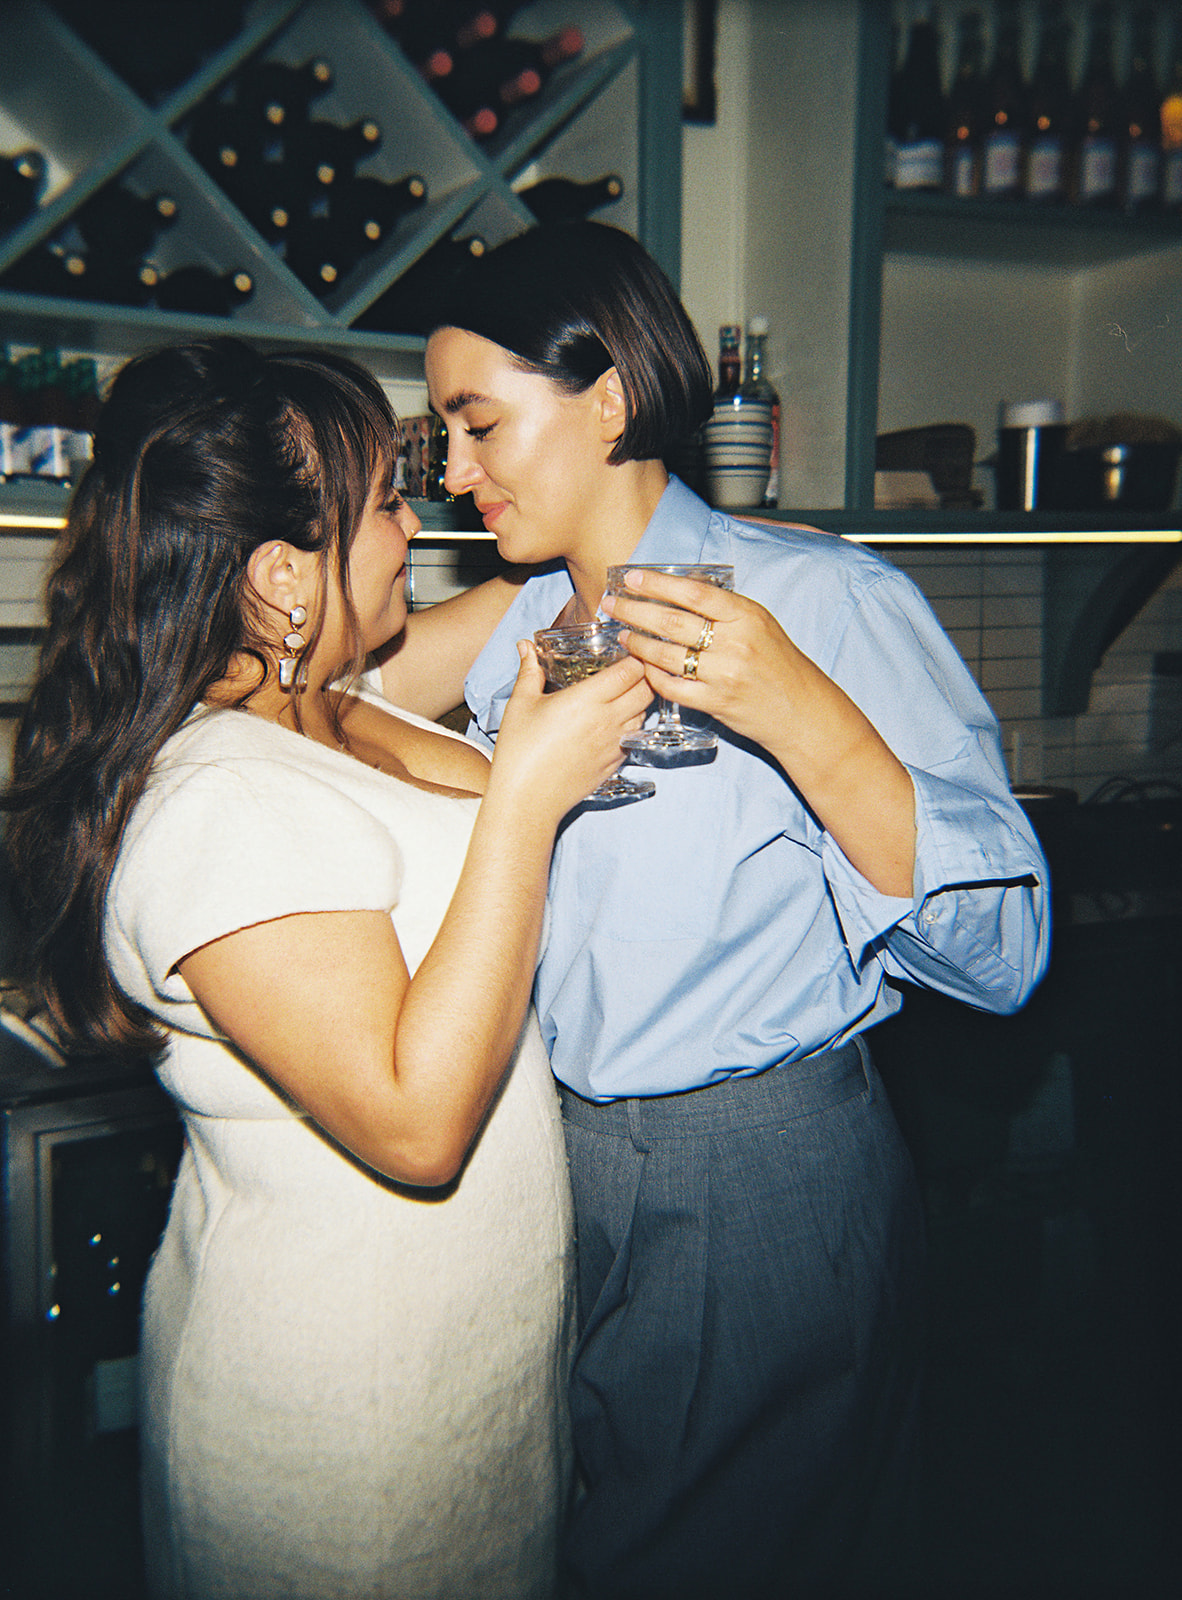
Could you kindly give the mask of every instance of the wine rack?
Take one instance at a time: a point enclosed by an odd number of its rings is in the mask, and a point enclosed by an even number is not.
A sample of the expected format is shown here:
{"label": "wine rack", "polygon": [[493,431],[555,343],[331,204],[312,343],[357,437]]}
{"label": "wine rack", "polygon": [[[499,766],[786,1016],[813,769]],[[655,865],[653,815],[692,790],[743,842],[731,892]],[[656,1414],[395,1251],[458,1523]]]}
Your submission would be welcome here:
{"label": "wine rack", "polygon": [[[306,343],[352,350],[383,378],[421,378],[421,336],[355,325],[434,243],[451,235],[478,235],[490,246],[534,223],[517,191],[551,175],[587,182],[610,172],[620,178],[623,192],[600,215],[639,236],[677,281],[680,249],[680,9],[654,0],[544,0],[516,9],[507,27],[512,36],[536,40],[572,24],[580,30],[583,48],[485,140],[471,138],[363,0],[258,0],[241,8],[239,30],[196,64],[188,77],[154,95],[137,91],[44,0],[11,0],[5,6],[5,49],[0,59],[0,150],[34,145],[48,156],[48,183],[36,212],[0,238],[0,281],[21,258],[68,234],[76,213],[106,185],[117,182],[143,196],[165,190],[177,203],[177,222],[160,233],[151,261],[162,276],[187,265],[248,274],[254,291],[228,315],[228,326],[264,345]],[[270,59],[297,67],[315,56],[331,63],[333,80],[314,113],[342,126],[372,116],[382,128],[381,146],[358,170],[388,182],[421,173],[428,196],[324,292],[312,293],[186,146],[192,115],[253,62]],[[212,331],[208,316],[0,288],[0,326],[7,341],[121,356],[166,339]]]}

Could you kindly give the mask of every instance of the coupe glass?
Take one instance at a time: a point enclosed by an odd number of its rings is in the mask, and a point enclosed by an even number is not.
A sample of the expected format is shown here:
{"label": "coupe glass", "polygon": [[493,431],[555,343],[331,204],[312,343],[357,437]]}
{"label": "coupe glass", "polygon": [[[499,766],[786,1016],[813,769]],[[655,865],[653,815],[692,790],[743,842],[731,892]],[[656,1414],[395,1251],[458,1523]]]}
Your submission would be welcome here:
{"label": "coupe glass", "polygon": [[[622,746],[629,751],[634,761],[640,765],[671,766],[693,761],[717,748],[717,736],[712,730],[684,725],[677,703],[661,698],[658,722],[654,726],[623,737]],[[629,563],[607,569],[607,593],[614,595],[622,595],[634,600],[644,600],[648,598],[625,584],[625,575],[630,571],[649,572],[696,579],[723,589],[734,589],[734,569],[731,565],[709,564],[659,564]],[[634,631],[654,637],[664,637],[634,625]],[[654,600],[652,604],[669,605]]]}
{"label": "coupe glass", "polygon": [[[547,682],[560,690],[588,677],[629,654],[619,641],[622,625],[610,620],[596,620],[591,623],[556,627],[536,631],[534,638]],[[656,790],[650,779],[635,783],[616,774],[602,782],[585,799],[582,804],[603,808],[622,804],[650,797]]]}

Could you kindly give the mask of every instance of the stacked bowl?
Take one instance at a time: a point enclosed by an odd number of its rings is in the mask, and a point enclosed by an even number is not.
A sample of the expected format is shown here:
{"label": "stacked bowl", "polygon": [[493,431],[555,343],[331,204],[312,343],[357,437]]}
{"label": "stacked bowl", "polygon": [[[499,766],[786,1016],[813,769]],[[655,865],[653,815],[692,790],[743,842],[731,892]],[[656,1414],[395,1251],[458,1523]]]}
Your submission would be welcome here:
{"label": "stacked bowl", "polygon": [[721,508],[752,508],[763,504],[769,480],[773,435],[772,411],[769,403],[735,394],[719,401],[703,432],[708,495],[712,504]]}

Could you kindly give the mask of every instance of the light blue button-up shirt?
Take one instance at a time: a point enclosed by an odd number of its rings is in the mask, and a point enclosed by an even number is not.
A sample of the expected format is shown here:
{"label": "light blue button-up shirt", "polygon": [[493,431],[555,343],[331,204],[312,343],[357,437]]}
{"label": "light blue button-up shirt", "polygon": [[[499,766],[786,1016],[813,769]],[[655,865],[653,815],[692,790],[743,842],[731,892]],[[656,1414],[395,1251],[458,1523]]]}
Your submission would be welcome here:
{"label": "light blue button-up shirt", "polygon": [[[556,1076],[581,1095],[598,1100],[681,1091],[832,1048],[895,1011],[901,1000],[887,978],[918,982],[994,1012],[1019,1008],[1045,970],[1049,947],[1049,875],[1036,835],[1009,790],[996,719],[922,596],[906,576],[865,549],[821,532],[751,525],[714,511],[673,478],[635,551],[635,561],[733,563],[736,589],[768,607],[796,644],[856,701],[913,777],[918,835],[913,898],[884,896],[862,877],[813,817],[773,759],[719,727],[719,754],[711,764],[645,771],[656,783],[656,797],[612,810],[575,808],[561,828],[550,876],[547,939],[536,978],[535,1000]],[[491,743],[517,674],[516,641],[553,622],[573,590],[563,568],[529,580],[475,664],[465,687],[475,735]]]}

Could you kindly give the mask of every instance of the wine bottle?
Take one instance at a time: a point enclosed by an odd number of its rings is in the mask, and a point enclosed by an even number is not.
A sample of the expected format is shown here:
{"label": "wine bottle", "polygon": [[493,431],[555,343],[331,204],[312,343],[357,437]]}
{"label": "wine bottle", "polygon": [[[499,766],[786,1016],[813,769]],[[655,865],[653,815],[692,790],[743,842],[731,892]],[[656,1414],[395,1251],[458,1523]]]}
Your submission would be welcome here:
{"label": "wine bottle", "polygon": [[715,403],[728,399],[737,393],[742,379],[742,370],[740,349],[741,327],[735,324],[720,325],[719,334],[718,379],[714,394]]}
{"label": "wine bottle", "polygon": [[331,293],[364,255],[376,247],[393,229],[399,217],[426,201],[426,183],[418,174],[411,174],[396,182],[366,177],[353,179],[343,187],[334,184],[323,212],[317,208],[289,228],[284,246],[285,265],[313,292],[321,296]]}
{"label": "wine bottle", "polygon": [[297,66],[274,60],[258,60],[239,74],[234,86],[236,105],[246,118],[256,120],[272,129],[290,128],[294,123],[308,121],[311,106],[332,88],[335,76],[331,64],[323,57],[314,57]]}
{"label": "wine bottle", "polygon": [[429,73],[449,70],[444,58],[449,61],[455,33],[455,6],[444,0],[371,0],[370,10],[386,32],[395,40],[408,60],[421,70],[426,67]]}
{"label": "wine bottle", "polygon": [[1118,153],[1118,199],[1124,210],[1135,213],[1155,209],[1160,202],[1161,142],[1160,92],[1157,85],[1153,62],[1155,43],[1155,14],[1148,6],[1141,6],[1132,14],[1130,64],[1124,87],[1120,145]]}
{"label": "wine bottle", "polygon": [[988,198],[1012,199],[1021,193],[1025,127],[1026,93],[1020,58],[1020,22],[1016,0],[995,0],[996,37],[993,59],[986,83],[985,102],[985,129],[982,144],[981,193]]}
{"label": "wine bottle", "polygon": [[502,40],[499,52],[499,70],[502,74],[497,92],[501,104],[511,107],[537,94],[551,75],[559,68],[577,59],[584,49],[586,39],[581,29],[574,25],[568,25],[540,41],[507,37]]}
{"label": "wine bottle", "polygon": [[152,263],[134,257],[126,257],[113,253],[91,253],[86,256],[85,295],[87,299],[133,307],[147,307],[153,302],[161,274]]}
{"label": "wine bottle", "polygon": [[380,125],[372,117],[361,117],[346,126],[322,120],[314,120],[294,129],[283,139],[282,164],[297,181],[306,184],[310,196],[318,189],[328,189],[338,184],[343,187],[355,174],[359,164],[379,149],[382,139]]}
{"label": "wine bottle", "polygon": [[1059,0],[1044,0],[1041,10],[1038,51],[1030,92],[1027,147],[1024,165],[1023,192],[1026,199],[1039,203],[1059,203],[1067,198],[1069,153],[1073,145],[1071,88],[1067,64],[1069,31]]}
{"label": "wine bottle", "polygon": [[1113,29],[1112,6],[1105,0],[1091,6],[1087,58],[1079,89],[1077,120],[1079,135],[1075,156],[1072,197],[1078,205],[1099,207],[1115,205],[1117,198],[1117,142],[1120,113],[1119,97],[1113,62]]}
{"label": "wine bottle", "polygon": [[426,479],[424,486],[425,498],[433,503],[443,503],[451,501],[455,498],[447,488],[445,481],[449,440],[447,428],[441,417],[433,413],[429,437]]}
{"label": "wine bottle", "polygon": [[286,267],[312,292],[321,298],[336,289],[364,252],[364,246],[359,247],[355,239],[347,239],[340,228],[327,217],[315,217],[303,221],[293,228],[284,243],[283,257]]}
{"label": "wine bottle", "polygon": [[328,200],[328,216],[346,239],[355,239],[360,250],[371,249],[392,233],[401,219],[425,205],[428,195],[426,181],[419,173],[409,173],[396,180],[387,180],[367,175],[355,177],[343,186],[334,186]]}
{"label": "wine bottle", "polygon": [[961,15],[958,21],[957,65],[947,100],[947,121],[944,145],[944,189],[951,195],[962,198],[978,195],[981,183],[982,140],[985,121],[982,18],[978,11],[969,11]]}
{"label": "wine bottle", "polygon": [[92,260],[97,256],[116,256],[123,260],[142,258],[150,252],[161,233],[176,224],[179,212],[176,200],[164,190],[142,196],[122,183],[112,183],[105,186],[83,203],[74,215],[74,221],[82,241]]}
{"label": "wine bottle", "polygon": [[619,199],[623,193],[623,181],[617,174],[607,174],[597,179],[581,182],[562,177],[545,178],[516,192],[539,223],[554,223],[581,219]]}
{"label": "wine bottle", "polygon": [[942,183],[945,115],[939,56],[939,39],[936,27],[929,16],[918,18],[911,26],[906,55],[900,75],[894,108],[895,187],[901,190],[938,189]]}
{"label": "wine bottle", "polygon": [[466,266],[484,254],[487,247],[483,237],[472,235],[458,238],[445,235],[428,248],[356,321],[355,326],[371,330],[423,335],[433,324],[438,308]]}
{"label": "wine bottle", "polygon": [[432,89],[459,120],[465,121],[486,109],[498,116],[536,94],[553,71],[577,57],[584,47],[584,36],[579,28],[571,25],[542,40],[500,38],[457,55],[452,71],[432,80]]}
{"label": "wine bottle", "polygon": [[192,156],[235,201],[254,184],[263,153],[263,128],[235,106],[218,98],[201,102],[190,119],[186,131],[186,144]]}
{"label": "wine bottle", "polygon": [[771,438],[768,479],[762,500],[764,507],[774,507],[778,504],[779,486],[780,403],[779,394],[766,376],[766,343],[769,327],[766,317],[756,316],[748,321],[746,370],[739,391],[743,411],[749,408],[767,408],[771,424]]}
{"label": "wine bottle", "polygon": [[52,241],[42,241],[24,254],[6,270],[2,280],[4,287],[32,295],[74,299],[88,298],[86,280],[88,264],[83,252],[65,248]]}
{"label": "wine bottle", "polygon": [[1162,153],[1161,198],[1163,206],[1172,211],[1182,210],[1182,8],[1174,14],[1166,82],[1160,105],[1161,145]]}
{"label": "wine bottle", "polygon": [[227,317],[234,309],[247,301],[254,292],[252,275],[242,269],[219,272],[199,265],[193,264],[179,267],[161,277],[155,291],[155,304],[160,309]]}
{"label": "wine bottle", "polygon": [[35,211],[44,189],[46,178],[46,163],[43,154],[35,148],[27,148],[0,157],[0,238],[12,231]]}

